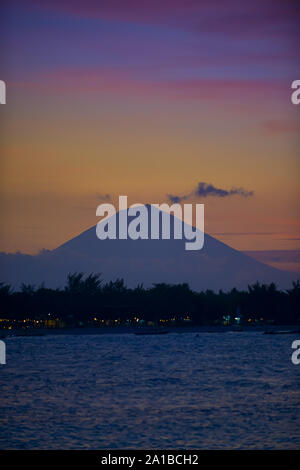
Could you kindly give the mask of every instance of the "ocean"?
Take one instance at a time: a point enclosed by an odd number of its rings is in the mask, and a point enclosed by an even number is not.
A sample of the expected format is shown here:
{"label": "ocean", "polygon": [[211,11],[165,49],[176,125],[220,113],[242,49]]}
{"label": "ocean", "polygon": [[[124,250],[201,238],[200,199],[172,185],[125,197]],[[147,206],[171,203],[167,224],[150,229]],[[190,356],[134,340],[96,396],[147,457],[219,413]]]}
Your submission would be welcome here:
{"label": "ocean", "polygon": [[1,405],[0,420],[0,449],[300,449],[300,365],[293,365],[291,343],[300,335],[263,335],[261,331],[227,332],[171,333],[160,336],[137,336],[133,334],[51,335],[40,337],[18,337],[6,339],[7,364],[0,366]]}

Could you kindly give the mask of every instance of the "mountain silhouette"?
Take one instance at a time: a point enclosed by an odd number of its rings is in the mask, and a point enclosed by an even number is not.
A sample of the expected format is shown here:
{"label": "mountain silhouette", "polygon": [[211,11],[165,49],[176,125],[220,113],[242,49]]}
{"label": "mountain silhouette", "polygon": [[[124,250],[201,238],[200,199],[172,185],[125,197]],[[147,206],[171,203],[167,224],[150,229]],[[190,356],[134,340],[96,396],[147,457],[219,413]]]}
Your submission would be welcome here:
{"label": "mountain silhouette", "polygon": [[[188,283],[192,289],[199,291],[208,289],[217,290],[221,289],[226,290],[233,288],[246,288],[257,281],[264,283],[274,282],[279,288],[287,288],[291,286],[293,281],[297,279],[297,274],[280,270],[264,264],[232,248],[207,234],[204,237],[204,246],[201,250],[189,251],[185,250],[185,239],[129,240],[99,240],[96,235],[96,225],[51,251],[44,251],[37,255],[13,254],[0,253],[0,280],[9,283],[18,288],[22,282],[39,285],[43,282],[50,287],[63,287],[69,272],[101,273],[104,281],[108,281],[123,278],[127,287],[134,287],[139,284],[143,284],[146,288],[154,283]],[[175,218],[171,214],[171,234]],[[114,215],[116,222],[118,230],[118,216]],[[152,223],[149,217],[149,228]],[[135,217],[128,217],[129,221]]]}

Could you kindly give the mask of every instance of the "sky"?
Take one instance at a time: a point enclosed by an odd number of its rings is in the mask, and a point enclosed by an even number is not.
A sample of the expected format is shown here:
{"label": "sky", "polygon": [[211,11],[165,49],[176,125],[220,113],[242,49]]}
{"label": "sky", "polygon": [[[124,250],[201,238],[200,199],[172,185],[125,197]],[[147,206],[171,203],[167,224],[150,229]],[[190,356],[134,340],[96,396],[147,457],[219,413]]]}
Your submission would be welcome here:
{"label": "sky", "polygon": [[0,145],[1,159],[0,212],[1,218],[0,251],[34,253],[44,248],[52,249],[97,223],[96,207],[106,199],[117,205],[119,195],[128,195],[129,203],[168,203],[171,197],[181,201],[205,204],[205,231],[238,250],[279,252],[286,267],[295,263],[290,250],[298,254],[298,269],[300,265],[299,168],[300,108],[291,103],[291,82],[299,78],[299,2],[291,0],[216,1],[176,0],[127,1],[75,0],[3,0],[0,9],[1,58],[0,79],[5,80],[7,88],[7,104],[0,107]]}

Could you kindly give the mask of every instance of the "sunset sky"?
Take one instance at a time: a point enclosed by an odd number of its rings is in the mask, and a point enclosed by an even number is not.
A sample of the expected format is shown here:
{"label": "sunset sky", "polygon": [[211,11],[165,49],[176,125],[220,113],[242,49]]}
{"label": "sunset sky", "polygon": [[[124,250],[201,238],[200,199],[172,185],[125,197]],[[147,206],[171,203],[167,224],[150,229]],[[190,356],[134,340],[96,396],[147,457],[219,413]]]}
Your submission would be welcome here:
{"label": "sunset sky", "polygon": [[[127,194],[130,203],[167,203],[169,194],[180,197],[192,193],[188,202],[205,203],[205,231],[235,248],[245,250],[300,250],[299,175],[300,106],[291,104],[291,82],[299,77],[299,2],[285,0],[220,1],[172,0],[131,1],[61,0],[4,0],[1,4],[1,61],[0,78],[7,84],[7,104],[0,107],[1,143],[1,216],[0,251],[35,253],[43,248],[52,249],[96,223],[96,207],[106,198],[117,204],[118,195]],[[214,188],[230,192],[233,187],[253,191],[253,195],[211,193],[197,195],[195,191],[199,182],[211,183]]]}

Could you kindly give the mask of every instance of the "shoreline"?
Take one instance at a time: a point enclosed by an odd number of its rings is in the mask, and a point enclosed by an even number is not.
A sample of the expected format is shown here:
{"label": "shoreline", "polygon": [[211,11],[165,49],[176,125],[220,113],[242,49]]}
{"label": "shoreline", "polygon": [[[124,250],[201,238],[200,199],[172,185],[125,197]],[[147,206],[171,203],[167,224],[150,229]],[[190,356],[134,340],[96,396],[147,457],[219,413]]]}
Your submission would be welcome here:
{"label": "shoreline", "polygon": [[[119,326],[114,327],[106,326],[108,327],[81,327],[59,328],[50,328],[22,330],[22,329],[9,330],[9,333],[2,329],[0,336],[3,340],[7,337],[38,337],[52,335],[109,335],[132,334],[144,332],[149,333],[154,329],[151,327]],[[238,333],[253,332],[278,331],[283,331],[298,330],[293,334],[299,334],[300,329],[300,325],[263,325],[251,326],[247,325],[243,326],[239,329],[233,326],[202,326],[181,326],[159,327],[154,331],[162,332],[166,332],[170,334],[182,334],[187,333],[191,334],[204,333],[226,333],[231,332]]]}

